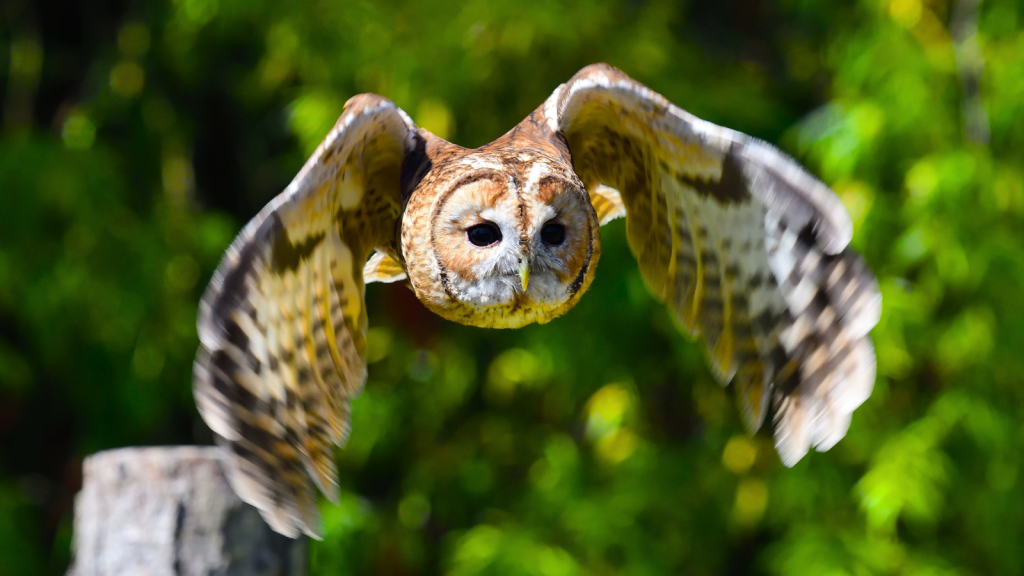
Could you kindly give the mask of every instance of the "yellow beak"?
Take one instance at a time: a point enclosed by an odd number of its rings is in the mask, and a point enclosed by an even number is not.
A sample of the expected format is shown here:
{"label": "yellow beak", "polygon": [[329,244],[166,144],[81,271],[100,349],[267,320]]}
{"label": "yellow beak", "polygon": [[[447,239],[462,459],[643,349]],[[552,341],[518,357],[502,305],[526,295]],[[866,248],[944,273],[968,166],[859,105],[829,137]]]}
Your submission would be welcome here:
{"label": "yellow beak", "polygon": [[529,262],[527,258],[523,258],[520,262],[519,273],[523,292],[526,292],[529,283],[530,273]]}

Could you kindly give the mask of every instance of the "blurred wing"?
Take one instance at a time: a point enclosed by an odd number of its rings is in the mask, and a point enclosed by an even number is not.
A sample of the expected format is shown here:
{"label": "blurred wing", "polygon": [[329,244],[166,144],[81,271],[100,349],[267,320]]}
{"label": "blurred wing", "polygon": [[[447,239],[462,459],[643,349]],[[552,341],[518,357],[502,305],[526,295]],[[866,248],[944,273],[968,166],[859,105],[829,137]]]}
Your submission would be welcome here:
{"label": "blurred wing", "polygon": [[194,367],[194,394],[201,416],[231,452],[229,477],[238,496],[258,509],[277,532],[294,537],[301,531],[316,537],[319,525],[313,481],[334,501],[338,490],[332,447],[346,439],[349,425],[349,399],[361,390],[366,376],[363,264],[376,246],[393,246],[402,204],[400,177],[403,158],[412,145],[415,129],[408,117],[391,102],[373,94],[351,98],[338,122],[290,185],[249,222],[227,251],[200,303],[198,330],[201,343]]}
{"label": "blurred wing", "polygon": [[665,301],[685,330],[703,339],[713,371],[723,383],[734,382],[745,418],[752,431],[762,426],[769,400],[774,412],[776,445],[784,464],[795,465],[811,447],[826,451],[846,434],[852,412],[870,395],[875,375],[875,357],[868,333],[879,319],[881,299],[875,278],[859,256],[847,246],[853,230],[847,212],[832,191],[784,154],[764,142],[695,118],[611,66],[595,65],[585,68],[555,92],[544,106],[550,129],[563,132],[572,155],[575,170],[593,194],[602,184],[618,189],[625,207],[628,241],[650,290]]}

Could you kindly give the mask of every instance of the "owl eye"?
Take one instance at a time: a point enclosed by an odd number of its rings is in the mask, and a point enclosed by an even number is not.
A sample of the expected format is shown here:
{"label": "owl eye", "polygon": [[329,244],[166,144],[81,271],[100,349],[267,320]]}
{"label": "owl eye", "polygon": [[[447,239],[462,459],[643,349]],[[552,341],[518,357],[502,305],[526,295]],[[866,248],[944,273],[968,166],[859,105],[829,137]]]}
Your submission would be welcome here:
{"label": "owl eye", "polygon": [[493,223],[483,223],[471,227],[467,231],[467,236],[470,242],[476,246],[481,247],[487,247],[501,240],[502,236],[498,228]]}
{"label": "owl eye", "polygon": [[565,229],[564,225],[555,223],[548,223],[541,229],[541,240],[547,244],[555,246],[561,245],[565,239]]}

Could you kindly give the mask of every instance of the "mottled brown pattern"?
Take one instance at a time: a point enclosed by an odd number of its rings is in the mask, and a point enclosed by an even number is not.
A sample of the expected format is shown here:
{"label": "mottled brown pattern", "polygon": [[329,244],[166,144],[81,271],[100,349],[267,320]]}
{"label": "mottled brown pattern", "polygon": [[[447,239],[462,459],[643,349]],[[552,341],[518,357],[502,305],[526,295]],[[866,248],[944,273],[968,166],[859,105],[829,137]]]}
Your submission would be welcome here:
{"label": "mottled brown pattern", "polygon": [[867,334],[878,318],[880,299],[876,282],[859,257],[846,247],[851,229],[847,215],[832,192],[783,154],[744,135],[701,122],[608,65],[593,65],[581,71],[554,95],[555,120],[567,139],[576,171],[593,191],[600,183],[619,190],[626,209],[628,240],[652,293],[664,299],[687,331],[702,338],[713,371],[724,384],[733,381],[748,425],[755,431],[764,420],[770,396],[775,413],[776,443],[785,463],[794,464],[812,447],[825,451],[845,434],[851,412],[869,395],[874,378],[874,354]]}
{"label": "mottled brown pattern", "polygon": [[[561,135],[547,131],[542,110],[538,110],[501,138],[479,149],[469,150],[445,142],[422,130],[429,167],[407,201],[402,228],[403,254],[411,283],[419,298],[433,311],[450,320],[485,327],[517,327],[533,322],[546,322],[566,312],[585,290],[593,276],[599,254],[598,222],[588,195],[570,166],[568,151]],[[472,225],[484,221],[479,216],[480,209],[491,208],[501,211],[517,223],[523,258],[531,257],[527,243],[536,232],[526,224],[538,207],[555,205],[565,214],[564,223],[580,233],[569,234],[563,257],[565,268],[555,273],[567,286],[564,299],[551,301],[535,298],[530,290],[516,294],[507,302],[491,305],[472,302],[459,290],[459,285],[475,281],[475,267],[486,257],[465,241],[465,231]],[[531,173],[539,164],[544,166],[544,175],[531,183]]]}
{"label": "mottled brown pattern", "polygon": [[232,484],[243,499],[257,507],[275,530],[293,536],[301,531],[314,536],[320,529],[312,481],[333,500],[337,497],[337,478],[332,447],[347,437],[350,397],[359,392],[365,379],[365,307],[363,303],[362,265],[374,247],[392,245],[402,201],[398,177],[410,128],[394,105],[379,96],[365,95],[351,99],[337,125],[289,188],[251,221],[228,250],[201,303],[198,327],[202,344],[195,365],[194,392],[202,416],[235,456],[230,465]]}
{"label": "mottled brown pattern", "polygon": [[[512,328],[553,319],[573,307],[593,279],[600,254],[599,224],[625,214],[628,243],[652,292],[664,301],[685,331],[702,339],[712,370],[723,383],[733,381],[746,423],[756,431],[772,408],[782,461],[792,465],[810,448],[827,449],[845,434],[851,412],[866,398],[874,378],[874,356],[867,333],[877,320],[881,301],[874,278],[861,259],[846,246],[853,231],[846,212],[830,190],[780,152],[747,136],[698,120],[609,65],[585,67],[524,120],[496,141],[473,150],[449,143],[416,126],[387,99],[374,95],[355,96],[327,138],[288,188],[249,223],[228,250],[201,302],[198,324],[201,343],[195,366],[195,397],[204,419],[233,453],[230,481],[243,499],[259,508],[275,530],[290,535],[319,533],[314,485],[335,500],[338,482],[331,449],[348,435],[350,400],[365,382],[364,263],[367,282],[407,278],[421,302],[448,320],[484,327]],[[501,238],[485,247],[470,243],[467,230],[479,224],[494,226]],[[564,241],[546,241],[540,231],[547,225],[564,226]]]}

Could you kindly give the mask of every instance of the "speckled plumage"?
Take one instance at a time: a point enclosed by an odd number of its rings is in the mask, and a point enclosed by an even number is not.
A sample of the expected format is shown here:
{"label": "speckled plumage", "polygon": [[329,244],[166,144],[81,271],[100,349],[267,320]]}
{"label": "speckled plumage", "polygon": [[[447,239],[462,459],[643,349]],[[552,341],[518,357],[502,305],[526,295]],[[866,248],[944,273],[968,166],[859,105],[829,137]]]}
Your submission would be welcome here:
{"label": "speckled plumage", "polygon": [[[599,225],[625,215],[628,241],[650,290],[665,302],[685,331],[702,339],[713,371],[723,384],[733,383],[748,426],[757,431],[771,410],[782,461],[791,466],[812,447],[825,451],[845,434],[852,412],[870,395],[876,365],[868,333],[878,320],[881,301],[874,277],[848,245],[853,230],[848,215],[831,190],[770,145],[695,118],[608,65],[592,65],[580,71],[520,124],[491,144],[469,151],[419,128],[388,100],[372,94],[353,97],[333,130],[288,188],[249,223],[228,250],[201,302],[198,324],[201,345],[195,366],[194,389],[199,412],[232,454],[231,482],[241,497],[259,508],[272,527],[285,535],[318,534],[314,484],[334,500],[338,484],[331,449],[347,437],[349,401],[365,381],[365,333],[364,282],[408,279],[421,302],[446,319],[482,327],[509,328],[550,320],[570,310],[592,282],[600,253]],[[469,242],[467,230],[484,223],[500,233],[500,240],[482,247]],[[555,242],[540,231],[551,224],[563,227],[565,239]]]}
{"label": "speckled plumage", "polygon": [[[489,328],[514,328],[534,322],[545,322],[567,311],[590,283],[599,254],[598,219],[581,182],[572,171],[569,154],[560,139],[537,127],[537,112],[506,135],[477,150],[466,150],[425,133],[425,150],[431,166],[412,190],[405,208],[401,238],[402,254],[410,281],[418,297],[430,309],[449,320]],[[504,258],[491,258],[491,251],[473,246],[465,240],[465,230],[474,223],[494,221],[502,231]],[[569,231],[564,245],[548,251],[559,252],[553,263],[541,258],[545,251],[536,233],[548,220],[564,223]],[[525,291],[519,286],[518,267],[521,257],[531,260],[531,281]]]}

